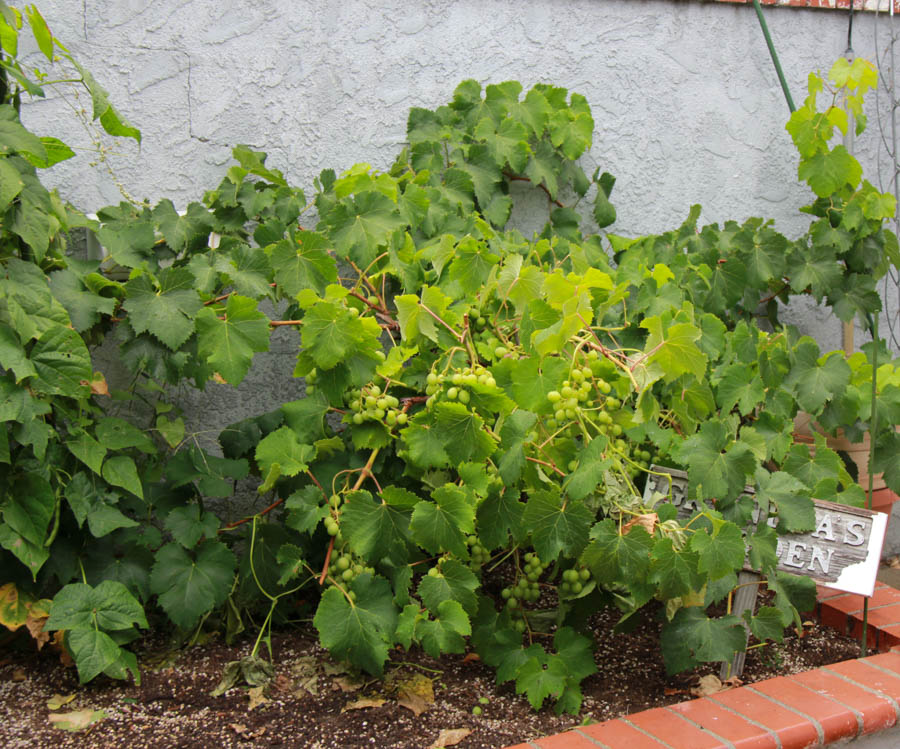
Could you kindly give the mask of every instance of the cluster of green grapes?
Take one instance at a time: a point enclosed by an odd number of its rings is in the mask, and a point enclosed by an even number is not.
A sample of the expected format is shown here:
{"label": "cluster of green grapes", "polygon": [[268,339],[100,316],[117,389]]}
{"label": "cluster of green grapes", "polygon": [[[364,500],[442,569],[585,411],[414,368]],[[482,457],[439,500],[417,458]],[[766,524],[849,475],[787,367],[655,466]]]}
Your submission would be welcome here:
{"label": "cluster of green grapes", "polygon": [[[605,380],[601,378],[595,379],[591,366],[574,367],[570,372],[569,378],[563,382],[560,390],[551,390],[546,397],[555,410],[553,416],[546,421],[546,427],[552,431],[574,421],[583,409],[592,412],[592,419],[598,423],[597,429],[602,433],[617,437],[622,434],[622,427],[614,422],[611,413],[617,411],[621,406],[621,402],[609,394],[613,387]],[[596,352],[591,351],[589,358],[596,358]]]}
{"label": "cluster of green grapes", "polygon": [[475,535],[469,535],[466,539],[466,543],[469,548],[470,554],[470,567],[474,570],[478,569],[490,560],[490,551],[483,546]]}
{"label": "cluster of green grapes", "polygon": [[590,580],[591,574],[587,568],[582,567],[565,569],[562,573],[562,580],[559,587],[560,596],[576,596],[581,593],[586,583]]}
{"label": "cluster of green grapes", "polygon": [[525,628],[522,611],[523,604],[535,602],[541,597],[539,579],[549,565],[542,563],[538,556],[533,552],[529,552],[524,555],[525,564],[521,575],[517,577],[515,584],[511,587],[506,587],[501,590],[501,597],[505,600],[507,608],[515,619],[514,626],[519,632],[524,632]]}
{"label": "cluster of green grapes", "polygon": [[403,426],[408,422],[408,416],[406,412],[400,409],[399,399],[383,391],[379,385],[371,383],[358,390],[350,391],[349,409],[353,412],[351,418],[353,424],[359,425],[367,421],[376,421],[386,424],[389,428],[396,425]]}
{"label": "cluster of green grapes", "polygon": [[469,367],[447,374],[431,372],[427,375],[425,392],[428,397],[425,407],[430,408],[439,400],[456,401],[463,404],[468,404],[471,398],[471,394],[468,388],[477,384],[482,384],[491,387],[496,386],[496,381],[489,371],[479,364],[473,368]]}

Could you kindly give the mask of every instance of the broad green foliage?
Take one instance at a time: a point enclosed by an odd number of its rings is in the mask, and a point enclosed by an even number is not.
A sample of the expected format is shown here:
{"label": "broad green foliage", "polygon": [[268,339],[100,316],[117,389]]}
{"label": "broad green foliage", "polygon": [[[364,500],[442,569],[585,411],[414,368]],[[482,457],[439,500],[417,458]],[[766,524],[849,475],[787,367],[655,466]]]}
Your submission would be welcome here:
{"label": "broad green foliage", "polygon": [[[821,112],[816,102],[827,82],[813,75],[808,100],[787,126],[800,152],[799,175],[816,194],[809,233],[791,241],[762,219],[699,228],[699,207],[673,232],[631,239],[595,231],[615,222],[612,175],[584,173],[577,160],[592,147],[593,118],[585,98],[551,85],[461,83],[448,106],[410,112],[407,144],[386,173],[361,164],[316,180],[317,227],[300,227],[307,200],[261,153],[239,145],[221,183],[179,215],[172,203],[109,206],[92,222],[42,188],[37,171],[69,154],[63,143],[33,136],[17,119],[18,96],[42,93],[17,63],[15,44],[22,17],[1,3],[4,48],[0,131],[0,422],[0,562],[9,582],[33,596],[54,596],[47,628],[64,630],[81,677],[137,675],[136,660],[123,646],[146,624],[145,608],[165,615],[184,637],[209,622],[233,638],[267,609],[252,658],[273,623],[287,615],[300,588],[323,644],[336,656],[379,675],[396,645],[438,655],[472,648],[537,709],[551,699],[557,712],[580,710],[580,682],[594,671],[585,615],[602,606],[617,605],[624,622],[655,601],[666,616],[663,650],[670,671],[729,658],[746,643],[740,616],[710,617],[705,606],[730,593],[747,552],[777,597],[747,622],[757,637],[777,639],[808,604],[809,582],[774,573],[777,534],[811,528],[813,497],[858,502],[861,494],[836,452],[791,443],[793,418],[805,409],[825,427],[859,438],[876,410],[886,426],[900,421],[900,379],[892,365],[883,366],[873,404],[869,358],[827,353],[777,322],[778,303],[800,293],[825,301],[844,319],[878,312],[874,283],[898,257],[896,237],[882,226],[894,203],[862,180],[856,160],[829,138],[847,125],[842,94],[861,125],[861,96],[874,74],[861,60],[832,70],[833,103]],[[275,327],[285,327],[299,349],[293,374],[306,382],[305,397],[224,429],[216,451],[201,448],[165,386],[242,383]],[[646,471],[653,462],[685,468],[699,508],[688,523],[677,520],[672,506],[642,500]],[[532,238],[509,227],[514,182],[530,185],[547,199],[546,225]],[[135,387],[114,397],[92,365],[90,346],[112,334]],[[236,480],[248,480],[265,496],[260,514],[224,525],[205,500],[230,497]],[[100,125],[113,135],[139,138],[88,72],[77,66]],[[65,232],[80,225],[92,230],[110,254],[102,263],[67,257]],[[876,435],[876,466],[900,490],[900,440],[887,426]],[[71,61],[34,10],[26,16],[48,61]],[[773,521],[749,531],[748,483]],[[754,323],[761,305],[775,332],[763,332]]]}

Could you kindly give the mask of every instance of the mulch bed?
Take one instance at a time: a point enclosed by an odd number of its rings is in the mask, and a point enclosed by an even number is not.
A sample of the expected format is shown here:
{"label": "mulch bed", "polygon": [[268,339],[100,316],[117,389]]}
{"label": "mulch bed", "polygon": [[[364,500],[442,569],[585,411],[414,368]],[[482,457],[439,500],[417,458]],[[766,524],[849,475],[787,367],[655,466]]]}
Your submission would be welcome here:
{"label": "mulch bed", "polygon": [[[229,647],[217,639],[188,649],[169,651],[159,639],[149,638],[138,647],[142,670],[141,686],[100,678],[79,689],[75,670],[62,665],[56,653],[30,651],[17,640],[0,650],[0,744],[8,749],[23,747],[198,747],[387,747],[423,749],[430,746],[502,747],[576,726],[689,699],[701,676],[718,673],[718,665],[667,678],[659,647],[659,621],[647,620],[629,634],[611,634],[618,612],[602,610],[593,619],[598,673],[583,682],[584,702],[579,716],[556,716],[548,706],[536,714],[511,683],[495,687],[493,670],[471,656],[448,656],[436,661],[419,650],[394,652],[386,670],[387,681],[359,680],[329,659],[310,630],[297,629],[273,635],[275,677],[264,694],[236,686],[217,698],[210,694],[221,679],[225,664],[250,653],[251,641]],[[748,653],[743,683],[806,670],[859,656],[859,643],[828,628],[808,621],[801,635],[790,630],[783,644],[755,648]],[[51,715],[74,712],[76,718],[101,709],[106,716],[76,733],[52,726]],[[47,701],[56,696],[72,700],[51,710]]]}

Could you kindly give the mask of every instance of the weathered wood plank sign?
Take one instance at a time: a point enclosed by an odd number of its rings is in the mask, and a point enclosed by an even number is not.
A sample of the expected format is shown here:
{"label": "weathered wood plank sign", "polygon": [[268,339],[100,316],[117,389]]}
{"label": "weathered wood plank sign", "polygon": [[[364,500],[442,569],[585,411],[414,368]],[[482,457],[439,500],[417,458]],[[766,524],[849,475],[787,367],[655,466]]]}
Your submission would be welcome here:
{"label": "weathered wood plank sign", "polygon": [[[887,514],[814,499],[815,510],[815,530],[805,533],[786,534],[778,537],[776,552],[778,559],[777,569],[799,575],[810,577],[823,586],[866,596],[873,594],[888,518]],[[688,498],[688,476],[684,471],[653,465],[650,471],[671,476],[649,474],[643,498],[649,501],[654,491],[667,496],[678,509],[678,518],[689,518],[699,507],[697,502]],[[754,523],[758,522],[759,509],[757,505],[752,518]],[[767,522],[774,527],[778,518],[769,518]],[[745,493],[753,495],[753,487],[747,487]]]}

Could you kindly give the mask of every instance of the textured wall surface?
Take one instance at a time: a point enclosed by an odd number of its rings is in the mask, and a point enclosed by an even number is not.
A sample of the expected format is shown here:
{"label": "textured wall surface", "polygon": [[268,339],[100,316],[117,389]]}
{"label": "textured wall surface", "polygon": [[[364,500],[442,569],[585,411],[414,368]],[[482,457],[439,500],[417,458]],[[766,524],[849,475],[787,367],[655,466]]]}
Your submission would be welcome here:
{"label": "textured wall surface", "polygon": [[[433,107],[448,101],[460,80],[473,77],[484,84],[518,78],[527,88],[539,81],[563,86],[587,96],[596,122],[595,144],[585,160],[589,174],[596,164],[616,175],[617,234],[633,235],[677,227],[693,202],[703,204],[703,223],[767,215],[789,236],[799,236],[808,222],[796,209],[809,201],[809,191],[796,183],[796,156],[784,127],[788,110],[752,6],[693,0],[438,0],[155,0],[44,0],[39,5],[52,28],[106,87],[123,114],[144,132],[142,147],[117,143],[111,159],[117,178],[133,195],[155,201],[166,195],[182,206],[216,184],[223,176],[232,144],[245,143],[270,153],[269,162],[310,193],[313,178],[326,166],[341,170],[361,160],[385,169],[404,140],[407,111],[413,106]],[[847,14],[843,11],[766,7],[766,16],[795,100],[803,100],[808,71],[828,68],[847,47]],[[291,384],[273,386],[275,372],[290,373],[296,336],[254,366],[259,374],[237,392],[211,385],[219,421],[226,423],[294,396]],[[87,169],[90,153],[54,168],[48,178],[74,203],[89,211],[120,199],[118,189],[105,171]],[[52,98],[28,107],[25,118],[39,132],[58,135],[75,147],[88,141],[84,131],[72,124],[63,101]],[[840,328],[825,310],[799,304],[790,317],[829,348],[840,347]],[[885,39],[891,19],[857,12],[852,33],[856,54],[875,59],[878,28]],[[855,144],[864,162],[873,167],[881,147],[876,126]]]}

